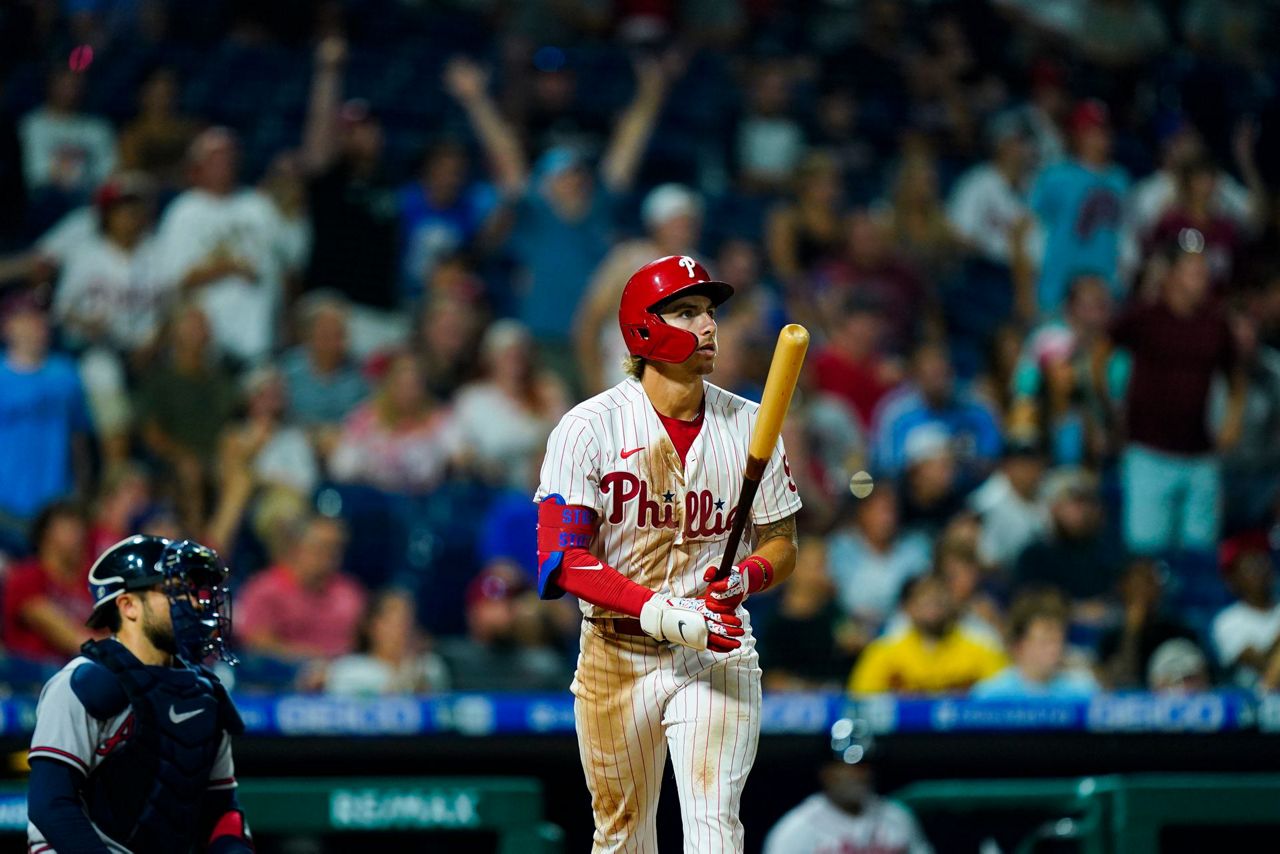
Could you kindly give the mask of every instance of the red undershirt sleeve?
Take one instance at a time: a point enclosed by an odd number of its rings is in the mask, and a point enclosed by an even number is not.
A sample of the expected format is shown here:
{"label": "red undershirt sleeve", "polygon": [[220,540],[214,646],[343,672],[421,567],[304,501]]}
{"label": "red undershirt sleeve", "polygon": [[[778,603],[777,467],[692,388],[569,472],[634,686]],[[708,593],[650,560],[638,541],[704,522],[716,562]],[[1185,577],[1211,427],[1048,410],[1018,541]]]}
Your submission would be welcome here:
{"label": "red undershirt sleeve", "polygon": [[654,595],[653,591],[626,578],[620,573],[584,549],[574,548],[565,551],[560,569],[556,577],[556,582],[564,591],[592,604],[638,618],[645,602]]}

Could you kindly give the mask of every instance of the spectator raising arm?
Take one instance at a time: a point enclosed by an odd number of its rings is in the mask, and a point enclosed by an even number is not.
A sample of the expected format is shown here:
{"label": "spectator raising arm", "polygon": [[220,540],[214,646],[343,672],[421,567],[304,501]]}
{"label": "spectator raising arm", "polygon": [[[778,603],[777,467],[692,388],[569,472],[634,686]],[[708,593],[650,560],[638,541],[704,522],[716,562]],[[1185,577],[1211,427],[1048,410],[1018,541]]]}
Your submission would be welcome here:
{"label": "spectator raising arm", "polygon": [[518,135],[500,112],[495,101],[487,91],[488,75],[478,64],[464,57],[454,57],[444,70],[444,86],[465,111],[469,121],[489,160],[495,182],[505,197],[514,198],[523,191],[528,175],[528,166]]}
{"label": "spectator raising arm", "polygon": [[1257,122],[1251,119],[1245,119],[1238,123],[1232,135],[1232,149],[1235,161],[1248,191],[1247,218],[1246,225],[1251,232],[1260,231],[1265,225],[1269,212],[1269,195],[1256,159],[1256,148],[1259,132]]}
{"label": "spectator raising arm", "polygon": [[338,153],[336,126],[342,92],[342,70],[347,58],[347,43],[340,37],[328,37],[317,46],[302,147],[304,168],[311,174],[318,174],[330,166]]}
{"label": "spectator raising arm", "polygon": [[641,59],[635,62],[636,92],[634,99],[615,124],[609,144],[601,163],[600,173],[604,185],[611,193],[623,192],[630,189],[672,82],[683,72],[687,60],[675,51],[670,51],[662,57]]}

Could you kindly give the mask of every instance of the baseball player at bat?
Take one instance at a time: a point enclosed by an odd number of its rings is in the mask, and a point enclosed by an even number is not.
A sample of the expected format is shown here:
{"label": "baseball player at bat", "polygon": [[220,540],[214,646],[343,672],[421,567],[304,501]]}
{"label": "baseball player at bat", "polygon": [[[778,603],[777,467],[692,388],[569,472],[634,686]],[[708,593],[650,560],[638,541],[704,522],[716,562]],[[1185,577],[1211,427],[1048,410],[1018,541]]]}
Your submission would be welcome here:
{"label": "baseball player at bat", "polygon": [[796,555],[795,515],[801,505],[781,441],[776,442],[750,507],[750,521],[726,577],[715,579],[733,523],[757,405],[709,383],[717,352],[715,309],[733,294],[732,286],[712,279],[702,264],[687,256],[668,256],[646,264],[628,280],[621,299],[619,322],[629,352],[627,380],[571,409],[550,436],[538,491],[539,594],[546,599],[574,593],[585,615],[573,688],[580,755],[592,801],[595,852],[656,852],[655,819],[664,766],[670,753],[679,794],[686,852],[735,852],[744,850],[744,830],[738,815],[741,794],[757,750],[761,701],[760,670],[749,618],[742,604],[747,596],[783,581],[792,571]]}

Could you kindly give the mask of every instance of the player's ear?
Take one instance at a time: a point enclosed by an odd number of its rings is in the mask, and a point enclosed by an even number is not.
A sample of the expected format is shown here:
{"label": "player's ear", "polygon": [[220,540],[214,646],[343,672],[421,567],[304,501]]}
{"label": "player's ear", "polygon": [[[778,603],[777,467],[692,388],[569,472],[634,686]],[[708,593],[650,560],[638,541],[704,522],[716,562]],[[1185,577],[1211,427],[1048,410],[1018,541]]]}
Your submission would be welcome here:
{"label": "player's ear", "polygon": [[142,604],[140,597],[136,594],[131,592],[122,592],[116,599],[116,606],[120,614],[122,624],[131,620],[140,620]]}

